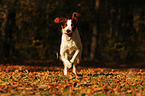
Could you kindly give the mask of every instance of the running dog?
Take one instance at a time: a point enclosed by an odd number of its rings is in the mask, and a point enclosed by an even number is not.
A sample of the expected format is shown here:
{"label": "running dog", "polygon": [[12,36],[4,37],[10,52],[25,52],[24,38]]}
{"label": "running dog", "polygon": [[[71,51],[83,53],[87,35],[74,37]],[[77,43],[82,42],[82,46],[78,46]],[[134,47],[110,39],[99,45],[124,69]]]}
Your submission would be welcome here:
{"label": "running dog", "polygon": [[80,14],[76,12],[75,11],[72,15],[72,19],[67,19],[64,17],[59,17],[55,18],[54,22],[56,23],[60,23],[61,25],[62,31],[62,35],[60,49],[60,57],[63,62],[64,66],[64,75],[67,75],[67,68],[71,68],[73,65],[73,73],[76,74],[76,64],[79,64],[81,59],[82,49],[82,45],[78,29],[77,28],[78,18],[79,20]]}

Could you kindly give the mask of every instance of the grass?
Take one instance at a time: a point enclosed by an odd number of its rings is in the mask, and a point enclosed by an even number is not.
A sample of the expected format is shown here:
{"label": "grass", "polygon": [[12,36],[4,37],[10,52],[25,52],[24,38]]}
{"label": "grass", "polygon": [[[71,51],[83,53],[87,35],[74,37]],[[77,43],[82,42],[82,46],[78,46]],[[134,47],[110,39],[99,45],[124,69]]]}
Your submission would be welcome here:
{"label": "grass", "polygon": [[23,95],[25,96],[30,95],[38,96],[41,95],[47,95],[52,96],[50,95],[63,96],[83,96],[90,95],[95,96],[93,95],[100,96],[100,95],[107,96],[129,95],[132,96],[140,96],[145,95],[145,82],[144,84],[145,77],[145,73],[144,69],[127,69],[123,70],[119,69],[101,68],[79,68],[77,75],[77,76],[72,73],[70,69],[67,76],[63,76],[63,69],[61,68],[57,70],[51,71],[48,70],[34,71],[34,67],[32,72],[31,69],[24,66],[18,66],[16,67],[12,66],[10,71],[2,70],[0,72],[0,95],[4,96]]}

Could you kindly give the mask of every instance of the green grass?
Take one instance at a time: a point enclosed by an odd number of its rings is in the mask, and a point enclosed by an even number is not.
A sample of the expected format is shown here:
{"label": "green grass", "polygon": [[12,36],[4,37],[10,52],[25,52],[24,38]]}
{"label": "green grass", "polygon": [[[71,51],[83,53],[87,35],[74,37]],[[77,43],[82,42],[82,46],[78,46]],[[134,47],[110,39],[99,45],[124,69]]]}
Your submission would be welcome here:
{"label": "green grass", "polygon": [[110,70],[112,69],[94,68],[82,68],[82,69],[78,71],[79,76],[74,75],[71,71],[69,71],[67,76],[64,76],[62,70],[58,71],[50,71],[32,72],[15,70],[12,72],[0,72],[0,94],[5,95],[14,96],[12,95],[17,95],[19,94],[24,96],[31,95],[39,96],[40,95],[50,95],[48,96],[55,95],[77,96],[79,95],[83,96],[88,95],[94,95],[98,96],[102,95],[107,96],[127,95],[131,95],[135,96],[140,94],[141,95],[145,95],[145,85],[144,81],[145,77],[145,72],[143,71],[141,72],[137,70],[134,70],[126,69],[126,71],[118,70],[120,69],[115,69],[115,71]]}

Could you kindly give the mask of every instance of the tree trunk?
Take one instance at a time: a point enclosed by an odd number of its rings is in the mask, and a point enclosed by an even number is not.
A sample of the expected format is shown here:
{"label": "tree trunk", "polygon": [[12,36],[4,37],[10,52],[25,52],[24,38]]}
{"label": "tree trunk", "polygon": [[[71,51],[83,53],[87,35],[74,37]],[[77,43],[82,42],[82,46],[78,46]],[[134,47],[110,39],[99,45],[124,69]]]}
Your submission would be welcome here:
{"label": "tree trunk", "polygon": [[[5,28],[4,32],[5,30],[4,38],[3,47],[4,45],[3,49],[4,47],[4,55],[3,55],[5,59],[9,59],[9,58],[12,54],[14,50],[14,42],[13,35],[16,30],[17,32],[18,27],[17,29],[16,21],[15,17],[16,19],[16,13],[15,8],[11,6],[12,7],[6,6],[8,7],[7,10],[7,18],[6,16],[7,19],[5,27]],[[14,2],[14,7],[17,3],[17,0]]]}
{"label": "tree trunk", "polygon": [[92,28],[93,28],[93,33],[91,46],[90,59],[93,60],[95,56],[96,49],[97,39],[97,29],[95,23]]}
{"label": "tree trunk", "polygon": [[96,50],[97,42],[97,36],[98,28],[98,24],[99,10],[100,0],[96,0],[95,7],[95,21],[92,27],[92,32],[93,30],[92,35],[93,33],[92,38],[92,40],[90,54],[90,58],[92,61],[95,57]]}

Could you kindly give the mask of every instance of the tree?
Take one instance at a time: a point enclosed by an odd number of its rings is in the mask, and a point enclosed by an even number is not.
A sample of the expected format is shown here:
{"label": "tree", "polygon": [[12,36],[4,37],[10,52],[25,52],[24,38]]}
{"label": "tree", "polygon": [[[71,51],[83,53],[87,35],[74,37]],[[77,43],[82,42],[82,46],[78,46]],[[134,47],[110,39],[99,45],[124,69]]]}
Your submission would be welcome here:
{"label": "tree", "polygon": [[[16,18],[15,20],[16,16],[16,13],[15,6],[17,6],[16,3],[17,5],[17,0],[16,0],[12,2],[8,1],[9,3],[5,4],[3,3],[5,7],[6,5],[6,22],[4,30],[4,39],[3,46],[4,50],[3,48],[4,54],[4,58],[9,58],[10,55],[12,55],[12,53],[14,50],[13,34],[16,30],[17,29],[16,22]],[[8,4],[11,3],[11,5]]]}
{"label": "tree", "polygon": [[95,5],[95,19],[93,23],[92,30],[92,40],[91,45],[90,58],[92,61],[95,57],[96,52],[97,40],[97,34],[99,30],[98,31],[99,27],[98,25],[100,24],[98,24],[99,18],[99,12],[100,0],[96,0]]}

